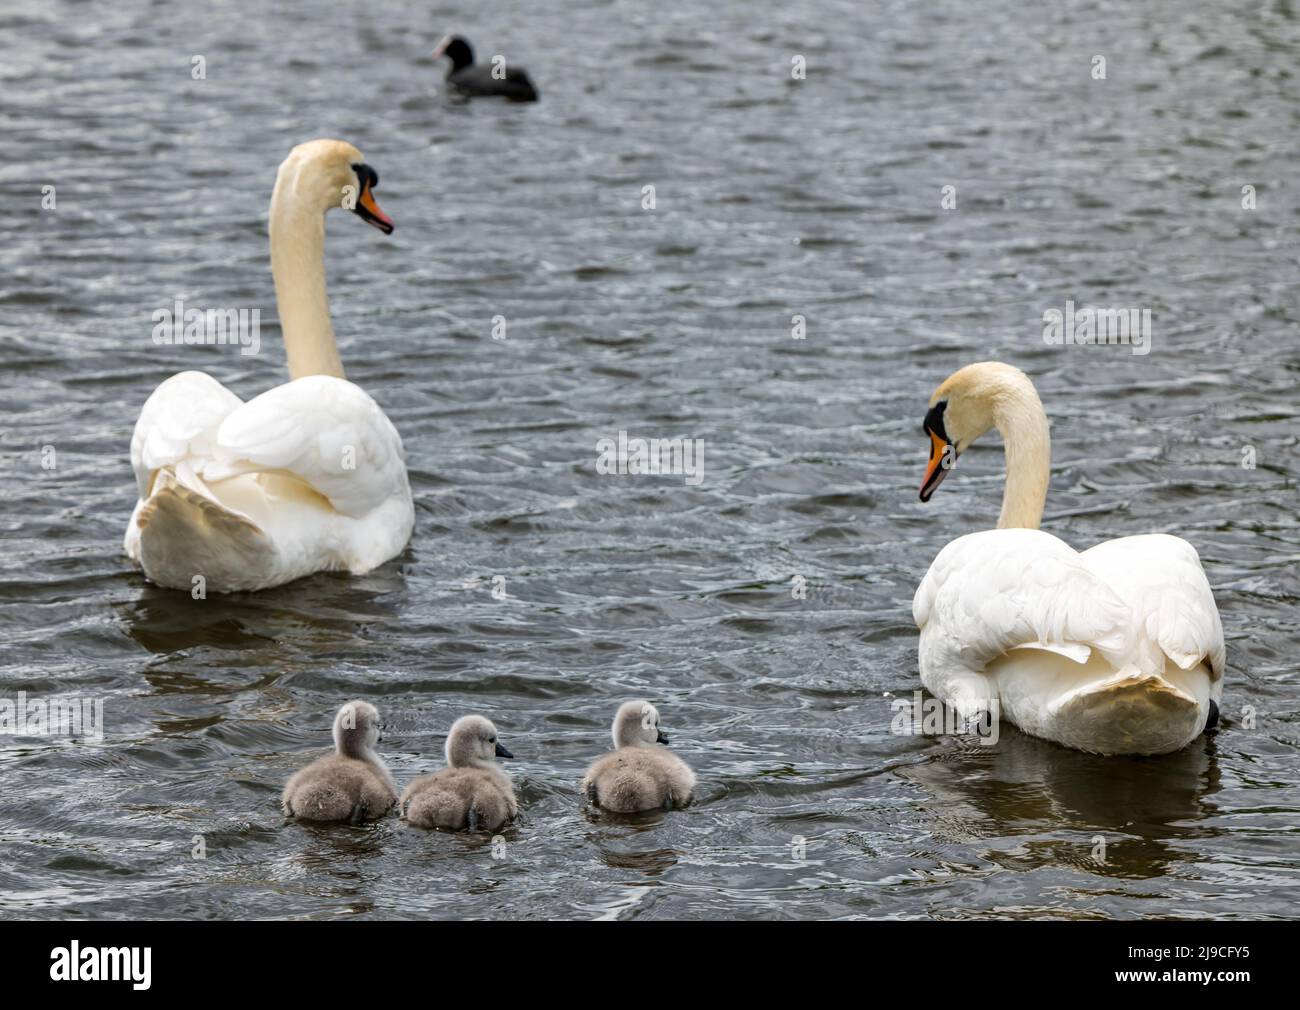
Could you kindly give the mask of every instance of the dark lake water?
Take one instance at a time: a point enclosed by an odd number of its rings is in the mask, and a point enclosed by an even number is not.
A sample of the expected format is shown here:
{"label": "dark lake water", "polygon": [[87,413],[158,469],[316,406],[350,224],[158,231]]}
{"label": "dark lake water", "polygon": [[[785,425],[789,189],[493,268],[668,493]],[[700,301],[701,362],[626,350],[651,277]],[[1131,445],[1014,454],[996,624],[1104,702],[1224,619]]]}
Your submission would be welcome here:
{"label": "dark lake water", "polygon": [[[0,257],[3,485],[0,589],[2,693],[103,699],[103,741],[0,736],[0,914],[10,917],[1291,917],[1300,897],[1297,440],[1300,23],[1290,3],[961,3],[320,3],[7,3],[0,12],[0,189],[7,217]],[[1173,531],[1199,549],[1222,614],[1229,655],[1222,730],[1162,759],[1097,759],[1004,730],[996,747],[890,733],[890,699],[919,689],[910,598],[933,557],[950,538],[995,524],[1001,489],[1001,447],[989,437],[926,506],[916,500],[928,446],[919,429],[932,388],[960,364],[993,357],[1033,376],[1053,422],[1054,462],[1045,528],[1081,548],[1122,534]],[[348,374],[382,404],[404,437],[418,516],[410,549],[367,577],[318,576],[274,591],[199,601],[150,587],[120,553],[135,493],[127,446],[139,408],[158,381],[186,367],[209,371],[246,398],[285,380],[264,226],[276,166],[294,144],[321,135],[353,141],[380,174],[379,200],[398,227],[389,239],[345,215],[331,215],[327,253],[334,320]],[[327,748],[333,711],[352,696],[378,704],[388,725],[382,747],[400,784],[439,765],[445,729],[464,712],[488,714],[511,750],[522,815],[500,845],[380,823],[323,829],[284,822],[278,792],[292,771]],[[618,822],[584,815],[576,786],[621,700],[655,699],[675,748],[699,773],[699,802],[688,811]],[[528,68],[543,97],[536,106],[450,102],[427,52],[449,28]],[[153,344],[151,313],[179,296],[192,305],[261,308],[263,354]],[[1153,349],[1046,346],[1042,314],[1067,302],[1152,310]],[[705,480],[596,473],[597,442],[619,434],[704,439]]]}

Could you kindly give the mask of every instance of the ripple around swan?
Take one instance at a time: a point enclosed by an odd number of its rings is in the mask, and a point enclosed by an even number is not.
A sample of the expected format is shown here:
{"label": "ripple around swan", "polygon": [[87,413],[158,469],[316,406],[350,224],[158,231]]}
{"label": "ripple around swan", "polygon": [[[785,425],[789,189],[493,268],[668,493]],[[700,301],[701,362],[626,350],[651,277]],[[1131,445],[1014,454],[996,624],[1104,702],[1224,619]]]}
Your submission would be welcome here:
{"label": "ripple around swan", "polygon": [[[0,249],[0,358],[5,366],[0,630],[5,691],[103,698],[103,741],[0,737],[0,788],[25,799],[0,811],[0,914],[13,916],[228,917],[1230,917],[1295,915],[1300,693],[1296,680],[1296,381],[1292,75],[1300,29],[1285,13],[1168,4],[1071,11],[1068,32],[1096,37],[1113,73],[1096,87],[1051,14],[1008,4],[892,6],[885,32],[863,4],[817,0],[755,24],[739,0],[635,16],[618,5],[445,6],[438,17],[475,23],[483,44],[528,64],[544,97],[534,108],[447,101],[425,53],[441,30],[417,3],[388,4],[360,36],[350,9],[216,0],[174,24],[147,6],[56,3],[48,11],[0,13],[9,155],[0,182],[16,227]],[[918,425],[931,388],[954,367],[977,358],[1003,358],[1032,372],[1054,423],[1049,528],[1077,545],[1131,532],[1176,531],[1200,550],[1222,612],[1230,659],[1222,731],[1166,759],[1103,760],[1054,748],[1008,728],[992,749],[890,733],[891,700],[918,689],[910,594],[941,544],[994,521],[1002,469],[996,445],[975,447],[928,508],[914,500],[925,450]],[[149,587],[119,556],[135,485],[125,458],[134,417],[151,386],[179,368],[203,367],[250,396],[282,373],[263,222],[275,166],[294,142],[326,134],[354,140],[380,172],[392,237],[331,219],[327,254],[332,307],[349,376],[376,395],[405,437],[418,513],[411,548],[362,579],[325,575],[253,596],[197,600]],[[278,790],[295,767],[327,748],[333,711],[349,696],[382,706],[385,752],[400,782],[438,766],[445,728],[467,710],[491,716],[511,748],[524,815],[504,832],[506,859],[478,839],[409,832],[394,820],[338,830],[283,823]],[[621,699],[655,697],[675,747],[700,772],[700,802],[686,813],[613,819],[581,811],[575,787]],[[262,308],[264,350],[254,359],[207,347],[160,353],[150,340],[152,310],[179,296],[192,304]],[[1158,325],[1150,355],[1044,345],[1041,314],[1066,302],[1150,307]],[[618,434],[705,439],[705,482],[597,475],[597,441]],[[192,80],[187,54],[202,39],[209,77]],[[789,79],[793,54],[807,56],[807,81]],[[956,186],[957,210],[939,206],[941,186]],[[490,339],[495,315],[509,320],[507,340]],[[54,213],[32,194],[55,184]]]}

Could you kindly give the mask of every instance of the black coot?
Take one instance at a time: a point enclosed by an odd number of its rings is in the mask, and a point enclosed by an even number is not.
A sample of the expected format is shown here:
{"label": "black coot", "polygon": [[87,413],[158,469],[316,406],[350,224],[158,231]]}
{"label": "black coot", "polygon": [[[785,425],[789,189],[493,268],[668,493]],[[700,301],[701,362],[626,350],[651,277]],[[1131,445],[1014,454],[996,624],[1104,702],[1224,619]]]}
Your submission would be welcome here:
{"label": "black coot", "polygon": [[535,101],[539,98],[537,91],[527,74],[522,68],[506,64],[503,70],[504,76],[494,78],[492,65],[478,65],[474,63],[473,51],[468,42],[462,36],[452,35],[442,40],[433,52],[434,58],[448,57],[452,64],[447,76],[447,82],[456,91],[467,96],[497,96],[520,102]]}

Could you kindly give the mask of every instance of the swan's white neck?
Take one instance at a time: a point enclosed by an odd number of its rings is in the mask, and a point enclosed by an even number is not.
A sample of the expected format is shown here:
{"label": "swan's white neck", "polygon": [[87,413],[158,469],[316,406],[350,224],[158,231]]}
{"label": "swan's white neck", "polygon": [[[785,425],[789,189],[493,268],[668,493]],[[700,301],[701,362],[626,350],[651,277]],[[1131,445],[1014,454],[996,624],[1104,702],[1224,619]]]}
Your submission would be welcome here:
{"label": "swan's white neck", "polygon": [[272,268],[279,316],[291,379],[317,374],[345,377],[332,328],[326,288],[324,257],[325,216],[322,209],[314,207],[296,193],[298,175],[282,170],[278,177],[271,202],[269,228]]}
{"label": "swan's white neck", "polygon": [[1050,440],[1048,420],[1039,398],[1032,385],[1026,380],[1023,386],[1019,384],[999,390],[993,405],[993,423],[1005,441],[1006,481],[998,528],[1016,528],[1039,529],[1050,480]]}

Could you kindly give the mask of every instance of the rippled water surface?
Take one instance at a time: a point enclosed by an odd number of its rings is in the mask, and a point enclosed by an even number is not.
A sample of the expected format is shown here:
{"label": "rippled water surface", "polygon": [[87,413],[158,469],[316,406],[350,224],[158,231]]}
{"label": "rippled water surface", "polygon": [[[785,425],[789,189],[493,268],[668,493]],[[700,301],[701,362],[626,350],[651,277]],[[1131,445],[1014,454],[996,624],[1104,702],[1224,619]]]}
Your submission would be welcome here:
{"label": "rippled water surface", "polygon": [[[3,692],[104,698],[103,741],[0,737],[0,914],[27,917],[1279,917],[1294,914],[1300,890],[1296,408],[1300,23],[1289,3],[964,3],[340,3],[164,2],[6,4],[0,16],[0,187],[8,220],[0,260],[4,477],[0,598]],[[1163,759],[1095,759],[1004,730],[996,747],[890,733],[890,700],[919,688],[911,595],[947,540],[994,524],[1003,479],[996,437],[972,451],[928,506],[915,500],[927,448],[919,427],[932,388],[961,363],[1006,359],[1033,375],[1053,422],[1054,465],[1045,527],[1079,547],[1132,532],[1175,531],[1198,547],[1222,613],[1229,654],[1222,731]],[[405,440],[418,515],[410,549],[367,577],[318,576],[274,591],[199,601],[150,587],[120,554],[134,493],[127,443],[140,406],[158,381],[183,368],[207,369],[246,398],[284,379],[264,223],[276,166],[293,144],[321,135],[352,140],[381,175],[379,199],[399,227],[391,238],[332,214],[327,253],[333,313],[349,375],[383,404]],[[495,854],[486,840],[408,830],[395,817],[361,828],[286,824],[277,797],[288,774],[327,747],[333,710],[351,696],[375,701],[389,723],[382,746],[400,783],[440,765],[445,728],[467,710],[493,717],[510,749],[523,813]],[[700,801],[688,811],[621,822],[582,813],[575,786],[620,700],[654,698],[676,748],[700,773]],[[449,101],[427,51],[449,27],[529,68],[543,96],[535,107]],[[151,313],[179,296],[192,305],[261,308],[263,354],[153,345]],[[1041,315],[1066,302],[1152,309],[1153,352],[1045,346]],[[597,474],[596,441],[618,433],[705,439],[705,481]],[[807,80],[791,80],[793,56],[807,57]]]}

